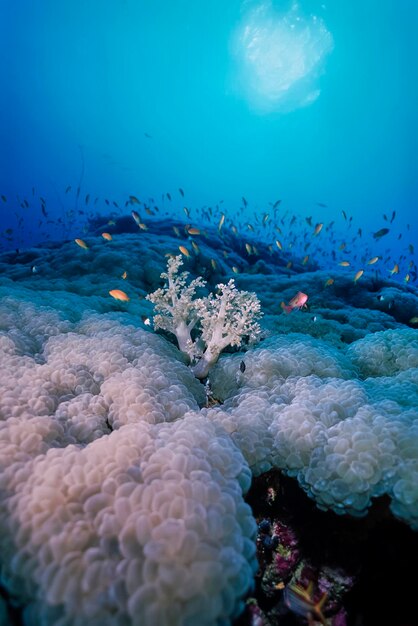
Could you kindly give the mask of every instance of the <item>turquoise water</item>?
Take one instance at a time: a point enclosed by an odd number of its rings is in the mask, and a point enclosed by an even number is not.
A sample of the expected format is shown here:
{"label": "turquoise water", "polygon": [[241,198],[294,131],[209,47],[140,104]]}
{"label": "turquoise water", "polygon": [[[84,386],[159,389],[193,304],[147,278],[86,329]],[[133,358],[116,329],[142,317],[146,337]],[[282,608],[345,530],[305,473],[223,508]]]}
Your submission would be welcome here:
{"label": "turquoise water", "polygon": [[[396,3],[385,0],[273,2],[212,1],[208,2],[153,0],[22,1],[2,3],[0,51],[5,62],[2,69],[0,190],[9,202],[1,204],[3,226],[20,232],[20,242],[29,243],[39,239],[40,207],[32,198],[45,197],[51,222],[41,227],[53,229],[52,220],[76,206],[75,196],[64,192],[69,185],[100,199],[94,209],[105,210],[104,197],[122,201],[130,194],[158,200],[168,191],[174,200],[164,208],[175,213],[184,205],[198,207],[223,201],[224,210],[236,211],[246,197],[248,215],[265,213],[271,203],[281,198],[283,210],[313,217],[314,223],[334,221],[344,231],[343,209],[366,234],[387,225],[381,216],[396,211],[396,220],[386,241],[394,257],[417,238],[416,230],[405,231],[412,221],[418,198],[417,130],[417,85],[413,78],[418,56],[418,5],[412,0]],[[27,198],[31,208],[21,208],[21,199]],[[15,241],[5,239],[2,245],[14,247]],[[179,186],[186,192],[184,201],[177,192]]]}

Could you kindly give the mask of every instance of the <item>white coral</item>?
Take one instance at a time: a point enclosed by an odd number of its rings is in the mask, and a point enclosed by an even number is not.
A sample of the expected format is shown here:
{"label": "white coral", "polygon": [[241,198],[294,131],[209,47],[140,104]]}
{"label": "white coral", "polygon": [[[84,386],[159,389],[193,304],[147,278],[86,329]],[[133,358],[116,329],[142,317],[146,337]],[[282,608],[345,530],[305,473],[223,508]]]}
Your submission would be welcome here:
{"label": "white coral", "polygon": [[[167,272],[160,275],[166,280],[166,285],[146,297],[156,306],[157,314],[154,318],[154,328],[167,330],[176,336],[180,350],[187,354],[193,364],[192,369],[197,378],[202,379],[206,377],[212,365],[217,361],[222,350],[228,346],[240,346],[246,338],[250,344],[258,340],[260,333],[260,328],[257,320],[262,314],[260,310],[260,303],[256,294],[236,289],[233,278],[226,284],[217,284],[217,295],[210,294],[206,297],[194,299],[196,288],[205,286],[205,281],[199,277],[187,284],[188,272],[177,273],[182,263],[181,256],[169,258]],[[192,339],[191,332],[198,324],[201,332],[199,339]]]}

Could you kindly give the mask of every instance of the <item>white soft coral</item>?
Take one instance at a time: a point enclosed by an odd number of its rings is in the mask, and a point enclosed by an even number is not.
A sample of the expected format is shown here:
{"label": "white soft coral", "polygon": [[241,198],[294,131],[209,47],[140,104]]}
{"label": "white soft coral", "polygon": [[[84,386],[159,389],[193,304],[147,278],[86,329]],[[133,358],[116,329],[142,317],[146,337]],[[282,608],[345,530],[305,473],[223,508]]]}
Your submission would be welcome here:
{"label": "white soft coral", "polygon": [[[177,273],[182,263],[181,255],[169,258],[167,272],[160,274],[166,281],[166,285],[146,297],[154,303],[157,313],[154,318],[154,328],[167,330],[176,336],[180,350],[189,356],[194,374],[200,380],[207,376],[210,368],[218,359],[222,350],[229,345],[240,346],[245,340],[251,343],[257,341],[260,335],[260,328],[257,320],[262,314],[260,310],[260,303],[256,294],[236,289],[233,278],[226,284],[217,285],[217,294],[195,299],[196,289],[205,285],[205,281],[199,277],[187,284],[188,272]],[[192,339],[191,332],[196,326],[200,331],[200,336],[196,339]]]}

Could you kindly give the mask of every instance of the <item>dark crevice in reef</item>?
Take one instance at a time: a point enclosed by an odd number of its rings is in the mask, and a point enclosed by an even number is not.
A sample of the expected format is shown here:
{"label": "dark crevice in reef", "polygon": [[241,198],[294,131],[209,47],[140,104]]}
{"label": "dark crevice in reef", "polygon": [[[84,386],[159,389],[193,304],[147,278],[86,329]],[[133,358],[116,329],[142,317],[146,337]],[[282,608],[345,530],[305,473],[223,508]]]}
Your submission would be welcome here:
{"label": "dark crevice in reef", "polygon": [[[359,519],[319,510],[303,491],[295,480],[281,475],[275,470],[255,479],[246,499],[249,504],[258,523],[262,520],[279,521],[292,529],[297,538],[300,558],[310,563],[314,570],[326,566],[339,569],[353,579],[352,588],[342,597],[342,604],[345,610],[347,626],[413,626],[417,623],[416,600],[418,549],[418,534],[393,516],[389,508],[389,498],[383,497],[375,500],[367,516]],[[289,611],[283,600],[283,591],[279,591],[271,598],[263,592],[261,580],[265,566],[258,551],[260,570],[256,575],[255,588],[250,595],[257,600],[257,604],[271,619],[264,624],[271,626],[289,626],[308,623],[306,619]],[[249,626],[254,623],[248,607],[242,616],[234,622],[234,626]],[[326,618],[333,624],[332,616],[325,611]],[[274,605],[279,606],[279,610],[274,610]],[[271,615],[279,616],[276,620]]]}

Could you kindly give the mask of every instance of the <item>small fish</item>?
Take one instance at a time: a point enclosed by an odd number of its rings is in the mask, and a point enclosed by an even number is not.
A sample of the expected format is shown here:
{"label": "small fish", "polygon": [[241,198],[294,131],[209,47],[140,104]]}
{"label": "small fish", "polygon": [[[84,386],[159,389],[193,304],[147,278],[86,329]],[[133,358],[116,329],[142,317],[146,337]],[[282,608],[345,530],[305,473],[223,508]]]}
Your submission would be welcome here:
{"label": "small fish", "polygon": [[74,240],[77,245],[86,250],[90,247],[85,243],[85,241],[84,240],[77,238]]}
{"label": "small fish", "polygon": [[391,223],[393,222],[396,216],[396,211],[394,211],[393,210],[392,215],[390,222]]}
{"label": "small fish", "polygon": [[247,223],[247,226],[248,230],[252,231],[250,232],[255,232],[255,230],[253,226],[249,223]]}
{"label": "small fish", "polygon": [[269,219],[269,217],[270,217],[268,213],[267,213],[265,214],[264,214],[262,222],[264,226],[265,225]]}
{"label": "small fish", "polygon": [[107,232],[103,232],[102,234],[101,232],[101,235],[105,240],[110,241],[112,240],[112,236]]}
{"label": "small fish", "polygon": [[291,268],[293,264],[292,261],[289,261],[286,266],[287,269],[290,269]]}
{"label": "small fish", "polygon": [[90,194],[87,194],[85,198],[85,204],[87,205],[89,202],[90,198]]}
{"label": "small fish", "polygon": [[109,225],[114,225],[116,224],[115,220],[111,219],[106,223]]}
{"label": "small fish", "polygon": [[216,270],[217,268],[217,264],[215,260],[216,259],[211,258],[210,260],[211,264],[213,270]]}
{"label": "small fish", "polygon": [[411,244],[408,245],[408,249],[410,253],[410,254],[414,254],[414,246]]}
{"label": "small fish", "polygon": [[221,232],[221,229],[224,224],[225,220],[225,213],[221,213],[221,217],[218,223],[218,231]]}
{"label": "small fish", "polygon": [[246,243],[245,242],[245,247],[248,254],[249,255],[253,254],[252,253],[252,249],[250,244]]}
{"label": "small fish", "polygon": [[310,216],[306,218],[305,219],[305,220],[309,226],[312,226],[312,217]]}
{"label": "small fish", "polygon": [[236,266],[232,266],[232,271],[237,274],[239,273],[239,268]]}
{"label": "small fish", "polygon": [[144,325],[149,326],[151,325],[151,321],[150,318],[144,315],[141,315],[141,319],[144,324]]}
{"label": "small fish", "polygon": [[317,223],[314,230],[314,236],[317,236],[321,231],[323,227],[323,223]]}
{"label": "small fish", "polygon": [[355,284],[357,281],[361,278],[364,273],[364,270],[360,269],[355,275],[353,280]]}
{"label": "small fish", "polygon": [[191,256],[189,251],[186,247],[181,245],[180,247],[179,245],[179,249],[182,254],[188,258]]}
{"label": "small fish", "polygon": [[338,264],[343,267],[347,267],[351,265],[350,264],[348,261],[342,261]]}
{"label": "small fish", "polygon": [[129,198],[130,203],[133,204],[138,204],[139,206],[140,202],[139,199],[135,196],[134,195],[130,195]]}
{"label": "small fish", "polygon": [[69,193],[71,189],[71,185],[67,186],[67,187],[65,191],[65,194],[68,194]]}
{"label": "small fish", "polygon": [[169,201],[171,201],[171,196],[167,191],[166,195]]}
{"label": "small fish", "polygon": [[389,233],[389,229],[387,228],[383,228],[372,234],[373,238],[378,239],[379,239]]}
{"label": "small fish", "polygon": [[304,293],[299,291],[289,302],[287,306],[284,302],[281,302],[280,306],[288,315],[292,310],[297,309],[299,310],[307,306],[306,303],[308,299],[308,295],[304,294]]}
{"label": "small fish", "polygon": [[182,188],[179,188],[179,192],[182,197],[184,197],[184,192]]}
{"label": "small fish", "polygon": [[319,202],[318,201],[317,205],[324,208],[327,208],[327,205],[323,203]]}
{"label": "small fish", "polygon": [[189,227],[187,231],[189,235],[200,235],[201,233],[199,229],[194,227]]}
{"label": "small fish", "polygon": [[38,270],[36,266],[37,265],[32,265],[31,268],[31,272],[33,273],[37,273],[38,271]]}
{"label": "small fish", "polygon": [[393,268],[390,270],[389,271],[391,275],[396,274],[400,273],[399,272],[399,267],[397,263],[395,263]]}
{"label": "small fish", "polygon": [[141,224],[141,219],[138,213],[134,210],[133,211],[132,209],[131,214],[136,224],[139,226],[140,222]]}
{"label": "small fish", "polygon": [[1,195],[1,198],[4,203],[7,203],[7,199],[5,195]]}
{"label": "small fish", "polygon": [[273,209],[276,209],[279,205],[281,202],[281,200],[277,200],[273,205]]}
{"label": "small fish", "polygon": [[332,278],[330,278],[326,280],[324,284],[324,287],[330,286],[334,283],[334,279]]}
{"label": "small fish", "polygon": [[346,245],[346,244],[345,242],[341,243],[337,250],[341,250],[345,249]]}
{"label": "small fish", "polygon": [[124,291],[117,289],[113,289],[115,290],[110,290],[109,293],[114,299],[127,302],[131,299],[129,297]]}
{"label": "small fish", "polygon": [[410,325],[411,324],[418,324],[418,316],[415,316],[413,317],[409,320]]}
{"label": "small fish", "polygon": [[245,197],[242,197],[242,201],[245,208],[248,204],[248,203]]}
{"label": "small fish", "polygon": [[283,246],[281,242],[278,240],[275,241],[277,247],[278,247],[279,250],[283,250]]}
{"label": "small fish", "polygon": [[375,264],[379,259],[380,257],[378,256],[376,256],[372,258],[366,263],[369,265]]}
{"label": "small fish", "polygon": [[347,220],[347,216],[344,210],[342,210],[342,214],[345,220]]}
{"label": "small fish", "polygon": [[190,212],[188,208],[187,207],[183,207],[183,209],[187,217],[190,217]]}
{"label": "small fish", "polygon": [[307,589],[298,584],[288,584],[285,589],[284,594],[284,600],[289,609],[295,613],[309,619],[309,623],[313,623],[311,618],[312,614],[323,626],[326,626],[327,623],[323,614],[322,610],[328,596],[327,592],[323,593],[317,602],[314,601],[313,587],[313,583],[310,582]]}
{"label": "small fish", "polygon": [[240,370],[243,374],[245,372],[246,366],[244,361],[242,360],[240,363]]}
{"label": "small fish", "polygon": [[309,259],[309,255],[306,255],[303,259],[302,261],[302,265],[306,265],[307,264]]}
{"label": "small fish", "polygon": [[198,244],[193,240],[192,239],[191,244],[193,249],[196,255],[200,253],[200,250]]}
{"label": "small fish", "polygon": [[121,276],[122,279],[126,279],[128,275],[127,271],[124,271],[122,275]]}
{"label": "small fish", "polygon": [[407,283],[410,281],[410,274],[409,273],[407,274],[406,275],[404,279],[404,282]]}

